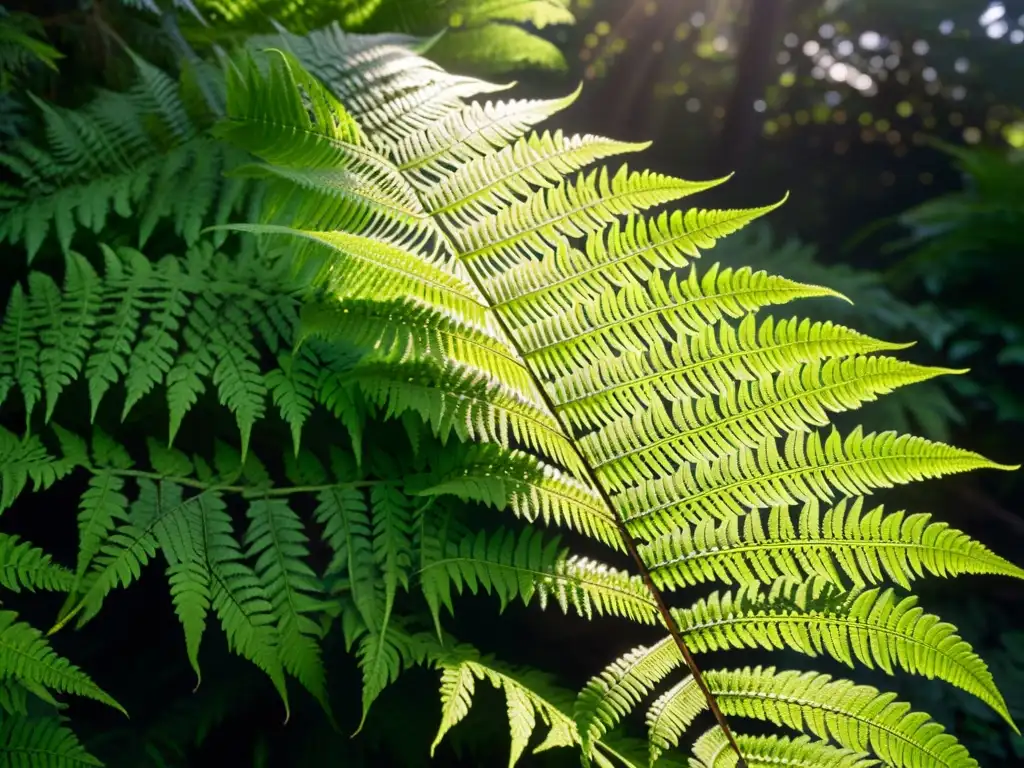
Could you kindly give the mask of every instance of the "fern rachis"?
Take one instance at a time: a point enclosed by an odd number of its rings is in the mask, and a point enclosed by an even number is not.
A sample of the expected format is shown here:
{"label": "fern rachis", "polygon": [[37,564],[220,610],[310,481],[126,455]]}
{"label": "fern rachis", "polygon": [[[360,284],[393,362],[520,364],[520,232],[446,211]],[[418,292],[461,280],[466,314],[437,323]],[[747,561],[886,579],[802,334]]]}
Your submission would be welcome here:
{"label": "fern rachis", "polygon": [[[974,765],[955,739],[875,690],[869,697],[878,711],[857,710],[865,690],[817,675],[755,670],[699,673],[686,648],[777,646],[941,677],[1008,713],[982,662],[940,621],[876,585],[891,579],[904,587],[919,576],[988,572],[1020,577],[1022,572],[963,536],[916,515],[860,513],[861,497],[888,485],[995,465],[975,454],[909,436],[829,431],[831,414],[936,373],[874,354],[899,349],[836,325],[754,319],[764,307],[833,292],[746,270],[696,269],[690,262],[715,240],[770,209],[643,216],[639,212],[709,187],[645,172],[585,171],[588,162],[636,149],[632,145],[566,140],[573,155],[560,164],[543,156],[553,139],[522,135],[560,102],[466,106],[452,94],[494,91],[386,46],[339,38],[347,69],[309,55],[306,62],[336,93],[330,93],[293,58],[270,53],[270,79],[248,58],[229,71],[227,118],[215,132],[265,163],[244,173],[273,180],[263,221],[236,228],[304,244],[292,253],[315,284],[300,294],[273,260],[196,249],[180,269],[198,280],[168,291],[177,260],[152,269],[136,252],[107,250],[108,294],[132,284],[136,300],[104,312],[88,336],[49,354],[43,385],[27,361],[34,347],[59,348],[58,320],[76,312],[77,286],[34,285],[14,301],[1,335],[6,382],[34,406],[46,392],[48,413],[71,379],[86,377],[97,405],[123,377],[129,390],[122,412],[165,388],[172,440],[208,385],[237,420],[242,454],[213,473],[198,459],[150,446],[152,473],[79,449],[77,460],[48,458],[37,444],[4,440],[3,500],[8,506],[31,478],[43,486],[76,467],[140,488],[126,510],[116,481],[83,511],[83,547],[65,620],[92,617],[111,588],[134,581],[142,565],[162,551],[193,667],[210,609],[221,619],[229,646],[264,669],[287,704],[286,676],[293,676],[324,702],[316,621],[329,597],[364,675],[363,708],[408,665],[430,663],[442,669],[443,734],[468,712],[476,680],[487,679],[506,692],[514,763],[539,720],[552,725],[547,746],[580,744],[588,761],[620,759],[607,733],[685,659],[693,674],[655,702],[649,714],[652,758],[678,743],[685,725],[706,704],[719,714],[719,726],[693,745],[698,758],[735,752],[735,764],[819,760],[863,766],[867,749],[896,765]],[[440,609],[463,589],[618,617],[668,631],[670,637],[619,659],[586,686],[570,717],[539,693],[548,683],[426,640],[397,608],[399,594],[421,592],[439,638],[444,639]],[[552,520],[633,556],[636,576],[558,551],[531,529],[492,536],[448,522],[455,500],[511,508],[532,526]],[[272,393],[294,442],[287,453],[311,479],[278,488],[247,448]],[[302,426],[316,405],[325,405],[354,437],[352,455],[326,470],[301,450]],[[370,419],[401,419],[413,447],[432,439],[412,474],[373,459]],[[312,493],[334,558],[322,577],[307,568],[308,536],[287,497]],[[840,743],[733,734],[725,717],[764,716]],[[677,609],[669,589],[712,580],[738,584],[736,591]],[[250,524],[243,540],[233,530],[226,504],[244,499]],[[272,332],[269,296],[287,296],[291,322]],[[227,297],[247,280],[260,289],[236,302]],[[59,308],[26,325],[29,309]],[[267,376],[262,350],[281,362]],[[788,508],[805,504],[795,527]],[[836,503],[821,519],[818,504]]]}

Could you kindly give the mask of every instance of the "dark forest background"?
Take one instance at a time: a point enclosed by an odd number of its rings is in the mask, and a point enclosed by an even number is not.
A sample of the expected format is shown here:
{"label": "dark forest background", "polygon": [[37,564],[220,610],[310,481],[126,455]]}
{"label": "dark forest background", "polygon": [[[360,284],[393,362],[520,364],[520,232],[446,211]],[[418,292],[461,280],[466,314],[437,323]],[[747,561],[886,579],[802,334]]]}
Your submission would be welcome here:
{"label": "dark forest background", "polygon": [[[582,96],[549,127],[654,143],[633,162],[685,178],[735,177],[700,200],[703,207],[752,207],[790,198],[762,224],[730,237],[706,257],[834,287],[854,300],[852,307],[823,301],[818,314],[892,341],[919,341],[907,356],[917,362],[971,369],[969,373],[916,385],[856,414],[867,428],[909,429],[1012,463],[1022,461],[1024,416],[1024,0],[574,0],[575,24],[539,30],[564,56],[564,66],[492,75],[520,81],[518,97],[563,95],[583,81]],[[415,671],[384,693],[358,739],[328,731],[312,701],[298,703],[286,727],[269,685],[212,643],[202,688],[196,694],[164,585],[156,578],[111,599],[111,608],[80,632],[53,642],[124,702],[134,719],[75,702],[75,724],[93,749],[116,765],[163,765],[144,751],[142,734],[159,732],[178,745],[185,766],[423,765],[437,722],[436,679]],[[81,103],[97,85],[116,89],[127,77],[110,36],[129,38],[157,63],[174,61],[175,15],[187,18],[187,9],[166,4],[130,3],[26,0],[2,5],[44,49],[41,61],[4,63],[0,129],[7,137],[30,132],[34,115],[27,88],[67,106]],[[506,658],[550,670],[576,687],[609,660],[608,649],[630,643],[616,624],[576,622],[511,606],[516,622],[496,624],[492,602],[469,600],[458,621],[461,636]],[[977,578],[924,587],[924,605],[953,622],[991,667],[1017,720],[1024,721],[1024,594],[1015,583]],[[926,511],[992,545],[1011,561],[1024,564],[1024,473],[954,477],[904,493],[909,508]],[[1024,765],[1024,739],[1013,735],[988,708],[954,689],[907,676],[887,681],[953,730],[985,767]],[[433,761],[437,765],[486,765],[505,760],[504,723],[480,705]],[[63,500],[73,509],[80,487],[63,494],[25,497],[9,526],[71,563],[77,543],[48,517]],[[358,697],[359,676],[337,648],[333,685]],[[21,250],[6,246],[2,274],[8,285],[25,273]],[[523,758],[528,765],[573,764],[575,757]],[[59,606],[33,600],[25,614],[53,615]],[[451,49],[451,63],[476,75],[481,69]],[[331,20],[330,3],[319,3],[321,19]],[[209,18],[213,37],[225,21]],[[486,700],[501,710],[498,694]]]}

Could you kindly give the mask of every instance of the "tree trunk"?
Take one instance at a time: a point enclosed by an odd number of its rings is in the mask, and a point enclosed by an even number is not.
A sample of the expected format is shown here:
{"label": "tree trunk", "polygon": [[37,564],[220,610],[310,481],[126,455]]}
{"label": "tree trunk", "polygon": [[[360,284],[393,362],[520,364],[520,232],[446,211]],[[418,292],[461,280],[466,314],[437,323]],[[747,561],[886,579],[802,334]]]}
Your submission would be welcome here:
{"label": "tree trunk", "polygon": [[747,24],[743,33],[737,65],[737,75],[734,87],[726,107],[726,114],[716,155],[717,170],[724,172],[736,171],[742,168],[756,140],[760,124],[759,114],[754,109],[755,101],[763,96],[774,71],[774,59],[787,15],[787,3],[783,0],[747,0]]}

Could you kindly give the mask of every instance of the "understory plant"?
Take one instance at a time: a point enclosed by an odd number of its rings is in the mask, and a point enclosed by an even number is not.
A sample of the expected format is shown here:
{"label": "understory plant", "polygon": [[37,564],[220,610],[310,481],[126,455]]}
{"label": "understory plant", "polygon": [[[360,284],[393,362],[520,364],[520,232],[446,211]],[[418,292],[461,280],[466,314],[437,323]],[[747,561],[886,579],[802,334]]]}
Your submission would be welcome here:
{"label": "understory plant", "polygon": [[[335,720],[324,647],[338,633],[361,670],[363,715],[403,670],[426,665],[440,674],[441,720],[434,747],[467,716],[482,682],[505,693],[512,765],[528,750],[575,749],[587,765],[675,764],[684,749],[693,768],[748,766],[976,766],[954,735],[892,694],[800,665],[801,656],[940,679],[976,697],[1016,728],[989,669],[951,625],[920,607],[911,587],[918,578],[984,574],[1021,578],[1024,571],[923,511],[889,509],[869,498],[878,489],[975,469],[1008,469],[974,453],[906,434],[833,429],[832,415],[950,371],[905,363],[893,354],[902,347],[831,322],[764,314],[764,309],[837,292],[746,267],[702,266],[702,252],[772,209],[665,211],[662,207],[725,181],[691,182],[650,171],[590,166],[647,146],[533,128],[574,100],[483,100],[505,87],[449,73],[417,53],[409,37],[348,35],[333,27],[306,35],[265,35],[216,65],[187,68],[179,85],[139,59],[139,86],[76,111],[46,107],[48,147],[23,143],[3,157],[29,190],[7,210],[1,232],[34,254],[56,240],[62,258],[45,258],[12,291],[0,332],[0,381],[10,425],[0,436],[0,504],[5,510],[58,483],[82,482],[77,557],[66,567],[14,534],[0,534],[1,585],[66,594],[51,634],[91,622],[155,560],[164,572],[196,682],[202,683],[201,651],[218,625],[228,648],[262,670],[290,714],[297,684]],[[453,636],[451,616],[467,592],[593,618],[602,614],[639,627],[649,641],[620,650],[575,694],[551,671],[507,665]],[[55,694],[81,694],[118,708],[117,700],[54,651],[39,630],[8,611],[0,632],[2,751],[47,754],[53,765],[97,764],[55,714]],[[161,226],[180,238],[181,253],[149,252],[148,239]],[[719,666],[719,651],[742,651],[765,662]]]}

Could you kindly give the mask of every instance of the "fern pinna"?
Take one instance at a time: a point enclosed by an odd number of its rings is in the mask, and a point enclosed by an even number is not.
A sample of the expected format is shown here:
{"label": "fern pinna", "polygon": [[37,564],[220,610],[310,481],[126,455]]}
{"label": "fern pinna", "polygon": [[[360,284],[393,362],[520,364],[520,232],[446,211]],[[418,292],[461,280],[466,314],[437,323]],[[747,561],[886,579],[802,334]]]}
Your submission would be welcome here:
{"label": "fern pinna", "polygon": [[[320,640],[335,621],[364,673],[363,710],[408,666],[428,663],[441,671],[442,721],[437,742],[469,712],[478,681],[501,688],[506,695],[514,764],[541,721],[550,730],[536,749],[577,746],[586,761],[605,766],[668,762],[704,709],[713,709],[717,724],[693,738],[691,765],[976,766],[954,736],[892,695],[828,675],[763,666],[701,671],[690,651],[778,649],[942,679],[978,697],[1013,723],[990,672],[953,627],[921,609],[906,591],[915,578],[975,573],[1022,577],[1023,571],[927,515],[869,507],[866,497],[879,488],[997,465],[973,453],[911,436],[832,429],[829,418],[905,385],[950,372],[908,364],[889,354],[902,348],[833,323],[761,316],[763,308],[835,292],[752,270],[696,266],[701,251],[773,208],[645,213],[717,184],[688,182],[648,171],[586,167],[645,146],[531,129],[574,99],[471,102],[500,86],[450,74],[411,51],[403,38],[350,37],[332,28],[311,35],[262,37],[226,67],[226,113],[214,137],[259,160],[240,171],[264,184],[262,218],[231,227],[260,238],[236,263],[296,266],[303,279],[278,277],[233,318],[238,339],[218,325],[204,281],[186,289],[176,311],[149,300],[160,281],[148,275],[136,309],[83,310],[71,265],[62,293],[52,280],[15,292],[4,328],[4,390],[20,389],[28,414],[76,379],[86,378],[94,403],[122,379],[129,395],[166,397],[171,428],[150,443],[149,469],[98,431],[91,444],[58,427],[53,438],[5,436],[4,501],[10,503],[30,480],[43,487],[77,469],[93,477],[82,501],[79,563],[59,581],[70,594],[58,626],[92,618],[111,589],[127,585],[160,552],[193,667],[212,612],[231,647],[263,669],[287,703],[287,678],[295,678],[329,709]],[[572,699],[536,670],[513,670],[457,642],[444,630],[444,614],[466,590],[624,619],[648,627],[652,641],[613,660]],[[213,460],[165,446],[210,384],[242,430],[242,451],[218,447]],[[248,438],[269,420],[272,397],[295,439],[285,458],[288,484],[275,483]],[[304,450],[303,427],[316,407],[330,411],[348,434],[330,450]],[[572,552],[545,533],[553,524],[611,548],[616,568]],[[495,533],[464,512],[480,504],[510,509],[527,525]],[[365,427],[372,421],[399,424],[409,450],[381,444]],[[742,732],[742,717],[808,732],[786,737]],[[686,607],[674,604],[674,591],[711,581],[723,586]],[[649,732],[642,749],[621,731],[643,705]],[[308,516],[332,553],[326,565],[314,564]],[[283,296],[295,322],[272,324],[263,306]],[[129,251],[105,251],[110,276],[137,258]],[[62,349],[66,325],[91,329],[71,352]],[[408,606],[421,596],[427,621]]]}

